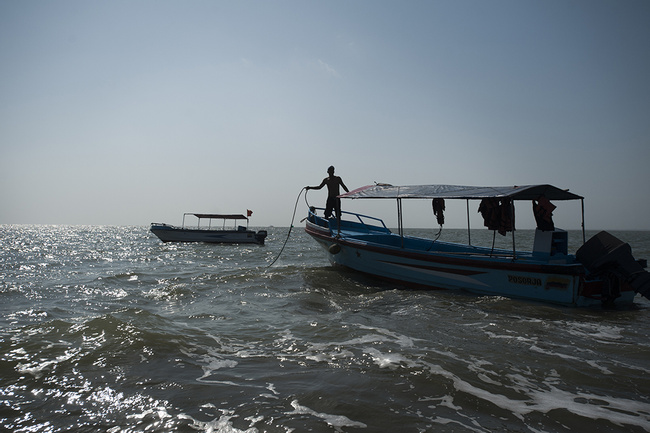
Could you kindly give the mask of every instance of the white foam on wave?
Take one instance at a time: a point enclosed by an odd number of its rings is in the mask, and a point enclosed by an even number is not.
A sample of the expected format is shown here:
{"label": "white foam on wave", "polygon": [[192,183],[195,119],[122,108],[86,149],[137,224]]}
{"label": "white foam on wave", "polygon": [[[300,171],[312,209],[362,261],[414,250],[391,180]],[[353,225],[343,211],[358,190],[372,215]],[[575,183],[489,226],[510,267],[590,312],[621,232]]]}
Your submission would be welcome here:
{"label": "white foam on wave", "polygon": [[266,389],[267,389],[273,393],[274,395],[278,395],[279,394],[275,387],[276,386],[272,383],[268,383]]}
{"label": "white foam on wave", "polygon": [[23,318],[27,318],[45,319],[48,317],[48,313],[46,311],[42,311],[32,309],[24,310],[18,311],[8,314],[8,318],[15,319],[19,317]]}
{"label": "white foam on wave", "polygon": [[[213,375],[215,371],[226,368],[235,368],[238,364],[238,362],[234,360],[215,358],[206,355],[202,357],[206,364],[202,366],[203,374],[201,377],[197,378],[197,381],[202,382],[209,383],[213,383],[216,381],[211,381],[207,379],[209,377]],[[222,381],[217,381],[220,383]]]}
{"label": "white foam on wave", "polygon": [[[227,381],[209,380],[208,378],[219,370],[226,369],[233,369],[239,364],[237,360],[224,358],[217,354],[209,353],[200,355],[196,354],[190,349],[181,348],[180,351],[187,356],[196,359],[201,366],[203,374],[195,380],[199,382],[208,383],[228,383]],[[230,384],[235,385],[232,381]]]}
{"label": "white foam on wave", "polygon": [[484,433],[485,429],[477,427],[473,427],[464,423],[460,422],[460,421],[442,417],[436,417],[431,421],[437,424],[443,425],[447,425],[454,424],[459,425],[463,431],[472,431],[480,433]]}
{"label": "white foam on wave", "polygon": [[374,363],[381,368],[388,368],[392,370],[402,367],[417,367],[417,363],[410,360],[401,354],[392,352],[388,353],[383,353],[375,348],[366,348],[363,353],[369,354],[372,358]]}
{"label": "white foam on wave", "polygon": [[638,426],[648,430],[650,426],[650,404],[628,399],[597,395],[584,392],[571,392],[560,389],[553,384],[557,381],[555,376],[551,376],[549,380],[544,382],[545,389],[541,389],[524,377],[516,374],[508,375],[508,379],[512,380],[515,384],[512,388],[522,395],[522,399],[514,399],[502,394],[495,393],[478,387],[464,380],[436,364],[426,363],[430,372],[444,377],[452,381],[454,387],[457,391],[469,394],[479,399],[489,402],[502,409],[508,411],[523,421],[525,416],[533,412],[546,413],[555,410],[566,410],[576,415],[591,419],[599,419],[606,420],[618,426]]}
{"label": "white foam on wave", "polygon": [[367,425],[363,423],[351,420],[345,416],[341,415],[335,415],[317,412],[305,406],[299,404],[298,400],[293,400],[291,404],[294,409],[293,411],[287,413],[287,415],[300,414],[313,416],[324,420],[329,425],[336,428],[345,427],[367,428]]}
{"label": "white foam on wave", "polygon": [[574,393],[561,390],[552,386],[548,391],[533,390],[529,394],[531,398],[527,410],[545,413],[557,409],[563,409],[580,416],[590,419],[600,419],[607,420],[618,426],[629,425],[638,426],[647,430],[650,429],[650,404],[627,399],[596,395],[582,392]]}
{"label": "white foam on wave", "polygon": [[[233,426],[231,419],[236,417],[232,411],[222,410],[222,414],[219,418],[211,421],[203,422],[205,421],[200,421],[187,414],[183,414],[179,415],[179,419],[184,419],[192,421],[191,427],[197,430],[212,433],[258,433],[258,429],[252,426],[244,430],[239,429]],[[254,424],[260,421],[260,419],[256,418],[248,421]]]}
{"label": "white foam on wave", "polygon": [[39,379],[48,371],[55,368],[59,364],[70,360],[78,356],[81,352],[81,348],[73,348],[65,351],[63,355],[58,356],[52,360],[44,360],[40,359],[36,361],[22,363],[18,363],[15,368],[19,373],[32,375],[34,378]]}
{"label": "white foam on wave", "polygon": [[[583,362],[581,358],[578,357],[544,349],[536,345],[530,347],[530,351],[546,355],[558,357],[566,361]],[[600,365],[596,361],[592,360],[586,360],[585,363],[596,369],[600,370],[601,374],[609,375],[614,374],[612,371],[605,367]]]}
{"label": "white foam on wave", "polygon": [[346,347],[377,343],[391,341],[387,337],[375,334],[370,334],[355,338],[347,340],[338,342],[316,343],[311,343],[311,347],[315,350],[319,351],[333,346],[338,347]]}
{"label": "white foam on wave", "polygon": [[332,351],[328,353],[323,352],[319,352],[312,355],[306,355],[304,359],[312,360],[318,362],[322,362],[333,363],[340,360],[351,359],[355,356],[351,351],[347,350],[343,350],[339,349]]}
{"label": "white foam on wave", "polygon": [[462,410],[462,407],[455,405],[453,401],[453,397],[449,395],[446,395],[439,398],[433,399],[429,399],[427,400],[439,401],[438,406],[447,407],[453,410],[458,411]]}
{"label": "white foam on wave", "polygon": [[415,340],[425,341],[420,339],[415,339],[411,337],[408,337],[402,334],[399,334],[383,328],[373,327],[368,326],[364,325],[357,325],[360,329],[364,329],[374,331],[378,333],[392,338],[394,343],[398,344],[401,347],[407,348],[411,348],[415,346]]}
{"label": "white foam on wave", "polygon": [[[392,364],[406,362],[407,358],[401,357],[398,361],[396,353],[387,354],[381,354],[378,350],[371,348],[378,343],[390,343],[395,344],[401,348],[411,348],[415,346],[414,339],[385,329],[361,325],[354,325],[361,329],[368,330],[373,332],[343,341],[335,341],[324,343],[309,343],[309,347],[307,351],[302,354],[307,359],[319,362],[326,362],[330,363],[345,359],[351,359],[355,356],[353,352],[353,348],[367,348],[362,349],[364,353],[370,354],[375,362],[383,368],[388,367]],[[286,341],[286,334],[283,341]]]}
{"label": "white foam on wave", "polygon": [[605,325],[602,323],[591,323],[569,322],[567,323],[562,323],[561,326],[565,328],[569,334],[580,337],[595,340],[601,343],[610,344],[618,344],[623,338],[622,334],[623,328],[618,326],[609,325]]}

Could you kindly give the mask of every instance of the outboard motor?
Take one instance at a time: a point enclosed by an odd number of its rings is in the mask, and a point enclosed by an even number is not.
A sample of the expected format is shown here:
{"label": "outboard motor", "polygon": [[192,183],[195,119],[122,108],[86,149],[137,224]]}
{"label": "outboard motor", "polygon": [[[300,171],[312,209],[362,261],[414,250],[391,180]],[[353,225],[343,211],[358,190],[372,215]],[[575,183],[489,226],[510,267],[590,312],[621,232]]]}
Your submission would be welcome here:
{"label": "outboard motor", "polygon": [[648,263],[644,260],[635,260],[631,253],[631,247],[606,231],[602,231],[590,239],[576,251],[576,259],[583,264],[590,273],[601,277],[605,279],[604,299],[611,301],[619,296],[620,283],[624,282],[628,284],[638,293],[650,300],[650,274],[643,269]]}
{"label": "outboard motor", "polygon": [[255,237],[259,243],[263,245],[266,237],[267,237],[267,231],[265,230],[259,230],[255,235]]}

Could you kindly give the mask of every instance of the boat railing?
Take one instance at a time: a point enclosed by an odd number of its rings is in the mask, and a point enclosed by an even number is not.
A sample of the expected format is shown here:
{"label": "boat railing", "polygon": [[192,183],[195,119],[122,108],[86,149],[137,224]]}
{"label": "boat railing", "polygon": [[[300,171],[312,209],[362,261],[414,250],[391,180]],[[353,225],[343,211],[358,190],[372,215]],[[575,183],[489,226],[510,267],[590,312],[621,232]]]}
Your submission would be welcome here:
{"label": "boat railing", "polygon": [[369,228],[375,228],[379,226],[375,225],[370,225],[365,223],[364,219],[372,220],[380,224],[383,231],[390,231],[385,224],[382,219],[362,214],[355,213],[347,211],[342,211],[342,214],[344,214],[356,217],[356,218],[362,226]]}
{"label": "boat railing", "polygon": [[[356,230],[362,229],[368,232],[383,232],[390,233],[390,229],[385,224],[383,220],[379,218],[367,215],[346,211],[341,211],[341,222],[348,226],[353,225],[357,225]],[[333,219],[331,220],[327,220],[331,229],[335,231],[340,231],[344,228],[340,227],[337,219]],[[309,211],[315,218],[323,218],[317,216],[316,211],[319,210],[324,211],[325,208],[311,207]],[[349,219],[344,219],[345,216],[352,217]]]}

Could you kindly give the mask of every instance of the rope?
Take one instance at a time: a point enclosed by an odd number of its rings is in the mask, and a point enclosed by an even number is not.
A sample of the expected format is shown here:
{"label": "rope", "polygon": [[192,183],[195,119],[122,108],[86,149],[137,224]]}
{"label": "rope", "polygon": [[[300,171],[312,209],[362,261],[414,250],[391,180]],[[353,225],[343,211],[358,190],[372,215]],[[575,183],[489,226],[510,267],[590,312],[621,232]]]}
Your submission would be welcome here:
{"label": "rope", "polygon": [[[274,263],[278,260],[282,253],[289,239],[293,226],[296,212],[299,199],[302,194],[302,192],[306,190],[306,187],[303,187],[300,192],[296,200],[290,227],[287,236],[283,245],[278,255],[268,266],[269,267],[273,266]],[[305,202],[306,200],[306,196],[307,194],[305,192]]]}
{"label": "rope", "polygon": [[435,243],[439,238],[441,234],[443,226],[441,224],[438,232],[435,237],[435,239],[433,239],[431,244],[427,251],[430,251],[433,247]]}

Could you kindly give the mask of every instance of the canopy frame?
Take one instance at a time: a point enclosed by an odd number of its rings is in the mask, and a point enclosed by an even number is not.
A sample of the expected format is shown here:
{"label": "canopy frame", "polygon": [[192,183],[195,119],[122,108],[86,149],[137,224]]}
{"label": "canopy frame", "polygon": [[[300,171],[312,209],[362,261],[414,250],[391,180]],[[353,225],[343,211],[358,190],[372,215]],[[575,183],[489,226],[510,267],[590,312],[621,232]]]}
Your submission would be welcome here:
{"label": "canopy frame", "polygon": [[209,221],[208,229],[211,229],[211,225],[212,219],[223,219],[223,224],[222,229],[225,229],[226,220],[246,220],[246,226],[248,229],[248,223],[249,219],[242,214],[214,214],[198,213],[188,212],[183,214],[182,228],[185,228],[185,217],[188,215],[192,215],[199,219],[198,220],[197,228],[201,229],[200,228],[201,219],[208,219]]}
{"label": "canopy frame", "polygon": [[489,198],[510,199],[510,210],[513,222],[512,231],[513,261],[516,259],[516,250],[514,216],[515,211],[514,202],[525,200],[529,201],[536,200],[543,196],[550,200],[558,201],[569,200],[581,200],[581,224],[583,243],[587,242],[586,237],[584,219],[584,197],[548,184],[516,186],[484,187],[453,185],[417,185],[395,186],[387,184],[376,184],[362,187],[338,196],[339,198],[358,199],[397,199],[398,231],[402,239],[402,248],[404,244],[403,210],[402,199],[466,199],[467,208],[468,245],[471,245],[471,235],[469,201]]}

